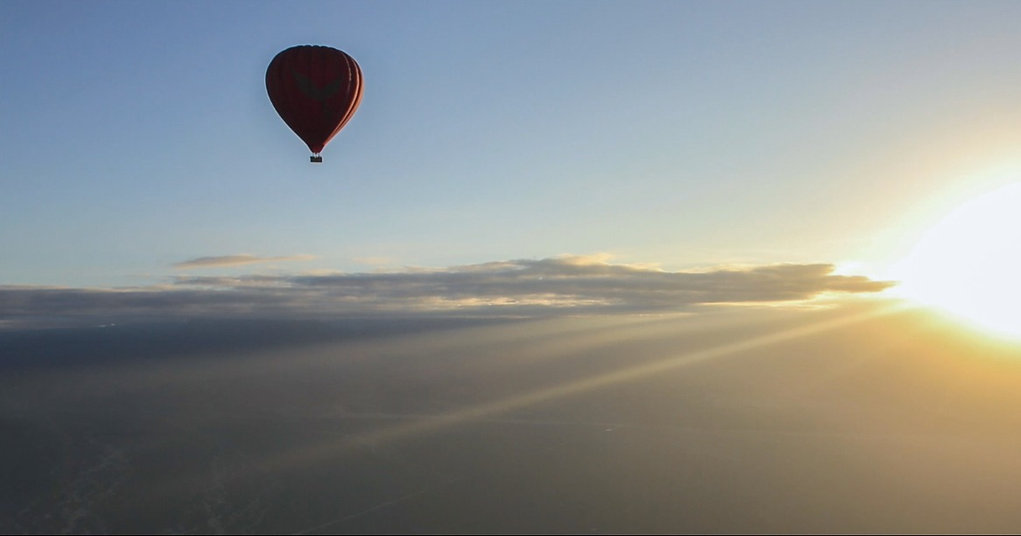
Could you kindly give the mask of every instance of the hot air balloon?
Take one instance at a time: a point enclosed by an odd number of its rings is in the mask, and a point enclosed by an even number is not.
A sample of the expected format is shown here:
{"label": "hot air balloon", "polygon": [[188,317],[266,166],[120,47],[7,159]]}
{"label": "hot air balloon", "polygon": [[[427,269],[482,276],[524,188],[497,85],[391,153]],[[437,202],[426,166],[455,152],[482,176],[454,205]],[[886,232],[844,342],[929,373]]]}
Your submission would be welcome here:
{"label": "hot air balloon", "polygon": [[324,46],[301,45],[289,48],[277,54],[269,64],[266,75],[267,92],[274,107],[283,120],[306,144],[312,153],[311,162],[322,163],[321,150],[341,130],[354,114],[360,102],[363,92],[363,82],[360,68],[353,58],[340,50]]}

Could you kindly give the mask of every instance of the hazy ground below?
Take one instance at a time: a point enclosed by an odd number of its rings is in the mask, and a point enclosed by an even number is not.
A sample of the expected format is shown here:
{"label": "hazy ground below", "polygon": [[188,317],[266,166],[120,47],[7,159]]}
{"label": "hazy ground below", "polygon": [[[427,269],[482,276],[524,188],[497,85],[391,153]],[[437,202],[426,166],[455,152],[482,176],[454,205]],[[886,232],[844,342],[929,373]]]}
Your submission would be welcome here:
{"label": "hazy ground below", "polygon": [[684,315],[569,318],[523,321],[203,322],[0,334],[0,533],[435,532],[1018,532],[1021,520],[1021,348],[965,334],[948,322],[916,310],[879,315],[861,304],[821,311],[731,308]]}

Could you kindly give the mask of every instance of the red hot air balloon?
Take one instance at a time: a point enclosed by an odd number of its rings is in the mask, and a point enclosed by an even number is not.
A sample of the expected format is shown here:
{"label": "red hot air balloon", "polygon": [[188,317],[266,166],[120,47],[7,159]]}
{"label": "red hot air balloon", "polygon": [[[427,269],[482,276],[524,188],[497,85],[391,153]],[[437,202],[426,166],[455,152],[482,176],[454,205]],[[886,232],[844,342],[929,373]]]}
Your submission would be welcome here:
{"label": "red hot air balloon", "polygon": [[267,92],[274,107],[283,120],[307,145],[312,152],[311,162],[322,162],[321,152],[326,144],[341,130],[354,114],[360,102],[363,92],[363,82],[360,68],[353,58],[340,50],[324,46],[303,45],[289,48],[276,55],[269,65],[266,75]]}

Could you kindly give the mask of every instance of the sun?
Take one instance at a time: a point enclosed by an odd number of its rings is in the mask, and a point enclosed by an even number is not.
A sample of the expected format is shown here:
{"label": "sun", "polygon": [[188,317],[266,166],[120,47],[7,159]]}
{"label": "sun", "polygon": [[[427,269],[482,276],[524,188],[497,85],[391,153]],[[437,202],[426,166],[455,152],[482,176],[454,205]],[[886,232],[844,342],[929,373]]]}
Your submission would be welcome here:
{"label": "sun", "polygon": [[943,309],[975,325],[1012,338],[1021,339],[1021,182],[1016,182],[973,199],[954,210],[928,231],[907,257],[897,264],[893,271],[894,278],[900,281],[898,293],[911,299]]}

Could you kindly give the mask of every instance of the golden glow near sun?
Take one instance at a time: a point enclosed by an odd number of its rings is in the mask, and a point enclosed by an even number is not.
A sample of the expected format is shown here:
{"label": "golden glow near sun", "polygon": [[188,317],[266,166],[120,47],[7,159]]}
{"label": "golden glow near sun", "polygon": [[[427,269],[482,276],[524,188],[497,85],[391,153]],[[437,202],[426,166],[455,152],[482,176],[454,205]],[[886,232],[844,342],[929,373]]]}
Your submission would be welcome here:
{"label": "golden glow near sun", "polygon": [[895,266],[892,274],[900,283],[898,293],[917,301],[944,309],[982,327],[1013,338],[1021,338],[1021,182],[1016,182],[976,198],[960,206],[928,231],[908,256]]}

